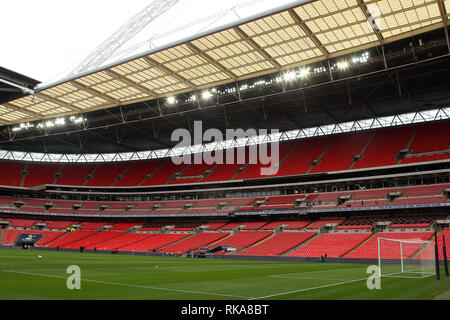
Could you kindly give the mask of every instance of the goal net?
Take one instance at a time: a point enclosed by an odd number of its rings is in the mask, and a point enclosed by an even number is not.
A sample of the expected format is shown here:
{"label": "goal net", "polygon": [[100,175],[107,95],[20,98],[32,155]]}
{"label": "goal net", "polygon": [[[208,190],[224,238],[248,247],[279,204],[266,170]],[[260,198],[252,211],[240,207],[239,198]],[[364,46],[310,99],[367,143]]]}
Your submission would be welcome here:
{"label": "goal net", "polygon": [[378,253],[379,275],[383,277],[412,278],[423,278],[435,275],[435,262],[434,249],[428,248],[428,247],[433,245],[432,241],[428,241],[411,239],[394,239],[378,238]]}

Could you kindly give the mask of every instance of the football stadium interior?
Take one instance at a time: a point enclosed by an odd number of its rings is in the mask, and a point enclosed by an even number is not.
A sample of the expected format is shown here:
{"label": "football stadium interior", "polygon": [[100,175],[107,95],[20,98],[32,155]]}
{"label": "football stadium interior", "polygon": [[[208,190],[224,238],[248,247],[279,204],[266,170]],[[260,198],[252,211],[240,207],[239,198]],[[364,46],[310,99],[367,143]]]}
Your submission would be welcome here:
{"label": "football stadium interior", "polygon": [[[189,270],[198,261],[248,264],[248,268],[271,263],[303,263],[313,271],[320,261],[338,265],[329,278],[344,277],[346,265],[375,264],[381,269],[381,261],[401,261],[401,272],[404,281],[434,281],[435,272],[426,271],[421,262],[438,257],[443,264],[444,247],[450,247],[450,58],[449,25],[450,1],[446,0],[321,0],[299,1],[122,60],[73,75],[48,85],[2,68],[0,72],[0,190],[0,244],[2,257],[20,246],[24,235],[39,234],[29,251],[53,256],[82,254],[98,260],[112,258],[104,253],[117,253],[126,267],[130,254],[160,265],[175,258]],[[291,290],[261,288],[261,293],[220,288],[207,298],[306,298],[301,291],[324,284],[309,283],[295,295],[277,294]],[[296,282],[301,278],[282,276],[299,272],[290,267],[273,271],[272,281]],[[195,136],[187,146],[179,146],[172,133],[181,128]],[[269,165],[257,156],[263,146],[279,155]],[[202,140],[203,133],[212,128],[224,133],[223,140]],[[226,129],[255,130],[253,135],[225,137]],[[228,154],[231,161],[206,162],[205,158]],[[206,289],[193,287],[193,298],[198,299]],[[404,272],[404,263],[420,270]],[[198,122],[202,124],[200,141],[196,138]],[[448,282],[438,291],[428,297],[450,289]],[[375,6],[381,11],[377,18],[370,9]],[[335,298],[320,294],[311,298]],[[173,159],[187,160],[178,165]]]}

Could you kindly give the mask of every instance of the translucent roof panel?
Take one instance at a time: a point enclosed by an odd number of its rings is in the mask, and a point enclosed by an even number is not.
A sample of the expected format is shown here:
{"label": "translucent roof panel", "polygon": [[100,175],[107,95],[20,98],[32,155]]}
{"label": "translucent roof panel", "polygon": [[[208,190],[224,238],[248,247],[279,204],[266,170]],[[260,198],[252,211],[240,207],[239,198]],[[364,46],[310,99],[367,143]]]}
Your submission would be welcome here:
{"label": "translucent roof panel", "polygon": [[[206,25],[191,37],[169,43],[169,35],[159,42],[154,39],[156,47],[134,56],[85,74],[64,79],[58,82],[39,87],[35,100],[28,96],[0,105],[0,124],[22,122],[84,112],[159,98],[206,88],[285,70],[313,62],[324,60],[415,35],[424,32],[443,27],[443,21],[448,24],[450,1],[426,0],[323,0],[305,1],[281,1],[278,7],[254,16],[255,12],[246,7],[247,11],[240,18],[213,30]],[[215,22],[222,21],[219,16]]]}

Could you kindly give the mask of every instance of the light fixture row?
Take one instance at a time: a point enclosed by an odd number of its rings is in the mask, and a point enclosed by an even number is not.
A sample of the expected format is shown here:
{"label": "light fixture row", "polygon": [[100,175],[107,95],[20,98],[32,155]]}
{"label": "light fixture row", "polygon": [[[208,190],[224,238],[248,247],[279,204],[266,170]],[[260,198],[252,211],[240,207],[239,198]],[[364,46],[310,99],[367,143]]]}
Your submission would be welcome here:
{"label": "light fixture row", "polygon": [[21,123],[15,127],[11,129],[13,132],[17,132],[34,128],[43,129],[48,129],[56,127],[62,127],[68,124],[78,124],[86,122],[87,120],[86,118],[79,116],[71,116],[67,119],[63,117],[62,117],[51,120],[47,120],[40,122],[35,123],[31,122]]}
{"label": "light fixture row", "polygon": [[[271,85],[275,83],[288,82],[298,79],[306,79],[312,74],[317,75],[328,71],[326,67],[321,66],[313,68],[309,67],[304,67],[294,70],[287,71],[274,78],[266,80],[260,79],[250,84],[245,83],[240,85],[239,88],[234,87],[218,90],[214,88],[207,89],[201,92],[197,98],[197,94],[192,94],[190,98],[182,100],[182,103],[191,103],[195,102],[200,98],[206,101],[213,97],[215,95],[222,95],[235,94],[239,92],[244,92],[258,87],[263,88]],[[330,66],[330,71],[338,70],[342,71],[346,70],[355,65],[366,64],[370,56],[367,51],[359,55],[351,57],[351,59],[347,60],[343,59]],[[175,96],[169,96],[166,101],[170,105],[175,105],[179,102]]]}

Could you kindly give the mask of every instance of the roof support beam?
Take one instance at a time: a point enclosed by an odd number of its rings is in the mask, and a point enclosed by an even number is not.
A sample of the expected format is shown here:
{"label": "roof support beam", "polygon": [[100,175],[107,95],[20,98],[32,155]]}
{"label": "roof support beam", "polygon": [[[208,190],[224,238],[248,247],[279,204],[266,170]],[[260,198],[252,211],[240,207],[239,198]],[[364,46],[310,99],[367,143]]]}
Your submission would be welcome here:
{"label": "roof support beam", "polygon": [[302,20],[293,9],[289,9],[288,11],[291,17],[295,22],[311,40],[322,53],[326,58],[329,58],[330,54],[323,44],[322,44],[314,34],[309,28]]}
{"label": "roof support beam", "polygon": [[62,101],[52,97],[50,95],[40,92],[39,92],[35,94],[37,97],[59,105],[66,108],[70,109],[72,111],[79,113],[83,112],[84,111],[80,108],[74,106]]}
{"label": "roof support beam", "polygon": [[142,58],[152,67],[156,68],[170,76],[185,84],[194,89],[197,87],[194,83],[188,80],[182,76],[173,71],[164,65],[147,56],[146,56]]}
{"label": "roof support beam", "polygon": [[13,111],[21,112],[30,116],[37,117],[41,117],[41,115],[39,113],[29,110],[19,107],[16,106],[10,103],[4,103],[1,105]]}
{"label": "roof support beam", "polygon": [[235,26],[233,29],[239,36],[239,37],[245,41],[255,50],[260,54],[268,61],[278,70],[280,70],[282,66],[258,44],[245,33],[239,26]]}
{"label": "roof support beam", "polygon": [[76,81],[76,80],[72,80],[74,81],[68,82],[77,88],[81,90],[85,91],[97,97],[107,101],[111,103],[116,105],[120,105],[120,102],[115,99],[100,92],[83,84]]}
{"label": "roof support beam", "polygon": [[443,0],[436,0],[436,1],[438,5],[442,21],[445,34],[448,48],[450,53],[450,44],[448,30],[448,21],[446,9],[444,5],[444,4]]}
{"label": "roof support beam", "polygon": [[5,79],[1,79],[0,77],[0,82],[4,83],[8,85],[19,89],[25,94],[32,94],[32,95],[36,92],[33,90],[28,88],[12,82]]}
{"label": "roof support beam", "polygon": [[132,87],[141,92],[149,95],[155,98],[159,95],[155,92],[123,76],[116,72],[108,69],[109,70],[105,70],[105,73],[117,80],[131,87]]}
{"label": "roof support beam", "polygon": [[224,73],[234,80],[236,81],[237,80],[237,76],[226,68],[221,64],[216,61],[211,57],[190,42],[187,42],[186,45],[192,52],[200,56],[205,60]]}
{"label": "roof support beam", "polygon": [[371,26],[373,31],[377,37],[378,40],[381,45],[384,43],[384,38],[381,33],[377,26],[373,23],[374,19],[368,9],[363,0],[357,0],[357,2],[362,11],[368,21],[371,21],[371,23],[369,23]]}

